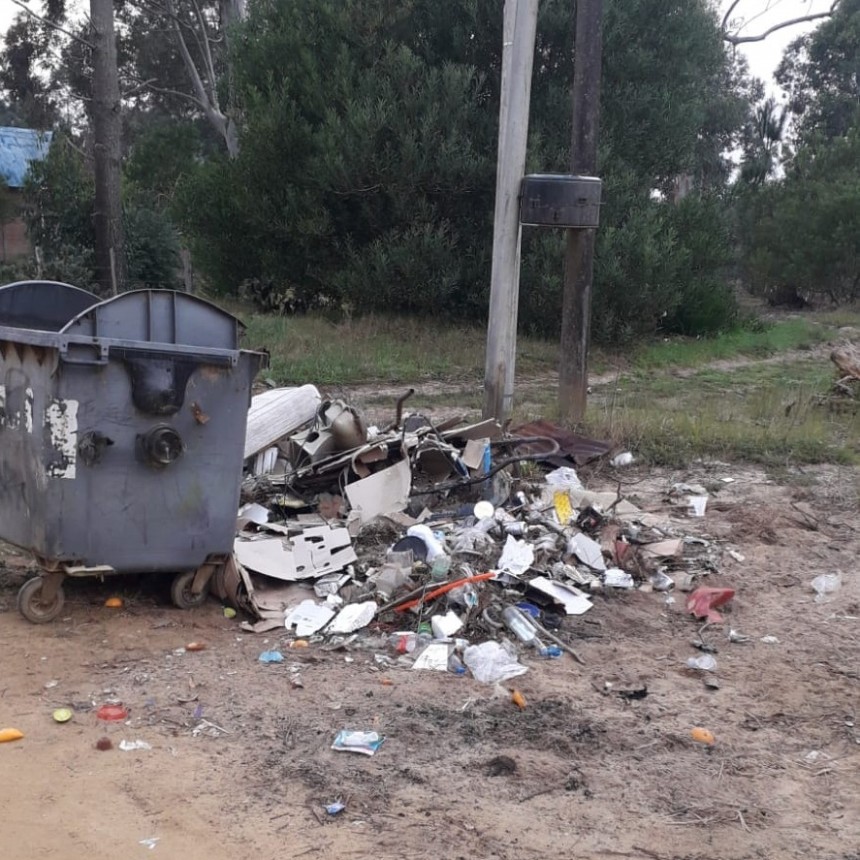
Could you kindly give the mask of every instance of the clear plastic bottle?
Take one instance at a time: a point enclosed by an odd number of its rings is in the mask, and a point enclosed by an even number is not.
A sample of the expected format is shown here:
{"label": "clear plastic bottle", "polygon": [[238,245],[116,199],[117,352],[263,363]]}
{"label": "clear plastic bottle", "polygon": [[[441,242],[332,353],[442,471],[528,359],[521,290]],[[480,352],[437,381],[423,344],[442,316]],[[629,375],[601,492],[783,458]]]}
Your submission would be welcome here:
{"label": "clear plastic bottle", "polygon": [[452,651],[448,660],[448,671],[454,674],[461,675],[465,675],[466,669],[460,658],[455,651]]}
{"label": "clear plastic bottle", "polygon": [[418,643],[418,638],[417,634],[411,631],[400,632],[392,633],[389,638],[390,645],[400,654],[406,654],[411,653],[415,650]]}
{"label": "clear plastic bottle", "polygon": [[521,610],[514,606],[509,606],[504,609],[502,615],[503,621],[510,631],[523,643],[530,646],[541,647],[538,643],[537,636],[537,630],[531,623],[528,618]]}
{"label": "clear plastic bottle", "polygon": [[468,610],[478,605],[478,594],[474,586],[470,583],[465,584],[449,591],[447,597],[449,606],[452,605],[458,606]]}
{"label": "clear plastic bottle", "polygon": [[697,657],[691,657],[686,660],[686,664],[688,668],[704,671],[717,671],[717,661],[711,654],[704,654]]}

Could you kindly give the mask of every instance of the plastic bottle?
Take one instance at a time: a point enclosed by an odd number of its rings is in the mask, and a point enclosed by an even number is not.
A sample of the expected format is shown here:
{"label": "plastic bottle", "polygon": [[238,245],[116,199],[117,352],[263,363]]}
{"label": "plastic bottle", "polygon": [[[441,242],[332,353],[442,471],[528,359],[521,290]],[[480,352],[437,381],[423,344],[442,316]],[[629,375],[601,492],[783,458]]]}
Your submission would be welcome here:
{"label": "plastic bottle", "polygon": [[408,583],[411,572],[411,567],[401,566],[386,562],[383,566],[376,580],[376,591],[380,599],[387,602],[396,591]]}
{"label": "plastic bottle", "polygon": [[812,589],[816,592],[816,601],[821,602],[825,600],[827,595],[834,593],[840,589],[842,584],[841,572],[834,574],[822,574],[817,576],[812,580],[811,585]]}
{"label": "plastic bottle", "polygon": [[447,597],[449,605],[454,605],[461,606],[468,610],[478,605],[478,594],[474,586],[470,582],[449,591]]}
{"label": "plastic bottle", "polygon": [[540,646],[539,652],[542,657],[549,658],[558,658],[562,656],[562,649],[556,645]]}
{"label": "plastic bottle", "polygon": [[456,652],[452,651],[448,660],[448,671],[454,674],[461,675],[465,675],[466,669]]}
{"label": "plastic bottle", "polygon": [[504,609],[502,615],[503,621],[508,628],[520,641],[529,646],[533,646],[538,642],[537,637],[537,632],[535,628],[524,613],[515,606],[509,606]]}
{"label": "plastic bottle", "polygon": [[390,643],[398,653],[403,654],[412,653],[415,649],[418,643],[418,637],[416,633],[409,631],[392,633],[389,640]]}
{"label": "plastic bottle", "polygon": [[709,654],[704,654],[698,657],[691,657],[687,659],[686,664],[688,668],[701,670],[704,671],[716,671],[717,667],[717,662],[713,656]]}
{"label": "plastic bottle", "polygon": [[443,554],[435,557],[430,564],[431,578],[437,582],[446,580],[450,569],[451,561],[450,556]]}
{"label": "plastic bottle", "polygon": [[418,627],[416,644],[416,648],[423,650],[423,647],[432,643],[434,639],[434,636],[430,622],[420,622]]}

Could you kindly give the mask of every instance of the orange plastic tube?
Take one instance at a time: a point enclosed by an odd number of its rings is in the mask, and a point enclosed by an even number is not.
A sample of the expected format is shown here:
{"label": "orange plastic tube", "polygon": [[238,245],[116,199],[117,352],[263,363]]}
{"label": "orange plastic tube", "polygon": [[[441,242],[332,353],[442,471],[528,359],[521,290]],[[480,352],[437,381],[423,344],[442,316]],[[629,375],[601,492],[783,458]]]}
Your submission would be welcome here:
{"label": "orange plastic tube", "polygon": [[430,591],[422,596],[395,607],[395,611],[401,612],[406,611],[422,603],[435,599],[452,590],[465,584],[483,581],[494,578],[496,576],[495,572],[486,572],[470,577],[448,583]]}

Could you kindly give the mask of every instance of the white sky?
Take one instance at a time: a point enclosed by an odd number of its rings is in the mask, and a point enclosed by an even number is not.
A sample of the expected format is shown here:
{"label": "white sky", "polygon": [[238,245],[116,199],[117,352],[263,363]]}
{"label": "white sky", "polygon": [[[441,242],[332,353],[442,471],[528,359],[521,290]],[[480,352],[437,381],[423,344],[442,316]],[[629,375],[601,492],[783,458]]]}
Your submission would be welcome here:
{"label": "white sky", "polygon": [[[741,0],[731,17],[750,22],[742,30],[742,35],[759,35],[775,24],[809,14],[827,11],[832,4],[832,0]],[[822,22],[818,21],[785,28],[770,35],[764,41],[745,44],[737,47],[748,60],[751,73],[764,81],[767,89],[777,96],[781,93],[772,77],[789,43]],[[728,0],[719,0],[718,5],[723,15],[731,4]]]}
{"label": "white sky", "polygon": [[[754,35],[762,32],[775,23],[808,14],[827,10],[833,0],[742,0],[732,16],[749,20],[755,16],[760,15],[746,27],[743,34]],[[785,49],[792,40],[815,24],[795,26],[775,33],[762,42],[746,44],[739,48],[748,59],[752,73],[763,80],[773,92],[777,91],[772,76]],[[0,33],[4,33],[19,9],[11,0],[0,0]],[[730,0],[715,0],[720,10],[726,10],[730,4]],[[33,1],[33,8],[38,9],[41,4]],[[70,5],[80,5],[76,2]]]}

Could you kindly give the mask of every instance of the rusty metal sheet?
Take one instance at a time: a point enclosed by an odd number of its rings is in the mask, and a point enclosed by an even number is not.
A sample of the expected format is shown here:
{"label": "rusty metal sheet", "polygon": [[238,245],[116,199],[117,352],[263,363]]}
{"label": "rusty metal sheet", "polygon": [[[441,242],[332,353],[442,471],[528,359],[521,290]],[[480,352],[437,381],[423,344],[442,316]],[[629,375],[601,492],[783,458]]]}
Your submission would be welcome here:
{"label": "rusty metal sheet", "polygon": [[580,466],[607,455],[613,449],[613,443],[606,441],[597,440],[575,433],[547,420],[542,419],[518,427],[511,431],[512,435],[525,437],[534,436],[541,436],[551,438],[559,444],[559,454],[553,458],[549,458],[548,462],[571,460],[575,465]]}

